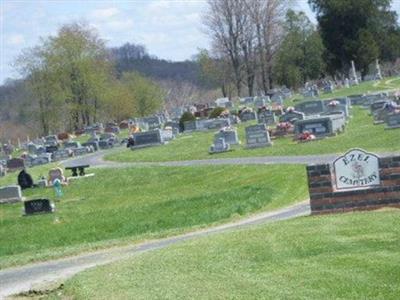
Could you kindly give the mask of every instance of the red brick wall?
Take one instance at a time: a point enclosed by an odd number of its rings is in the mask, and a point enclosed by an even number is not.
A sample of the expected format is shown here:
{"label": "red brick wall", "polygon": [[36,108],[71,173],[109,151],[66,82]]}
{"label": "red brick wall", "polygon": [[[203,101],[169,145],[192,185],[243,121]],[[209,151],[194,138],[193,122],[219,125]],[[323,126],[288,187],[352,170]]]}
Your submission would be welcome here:
{"label": "red brick wall", "polygon": [[396,207],[400,208],[400,155],[393,157],[379,158],[379,168],[381,184],[378,186],[359,190],[345,191],[335,191],[333,187],[333,176],[331,168],[329,164],[317,165],[311,165],[307,166],[307,170],[310,198],[310,202],[312,214],[318,214],[344,212],[359,210],[368,210],[377,209],[383,207]]}

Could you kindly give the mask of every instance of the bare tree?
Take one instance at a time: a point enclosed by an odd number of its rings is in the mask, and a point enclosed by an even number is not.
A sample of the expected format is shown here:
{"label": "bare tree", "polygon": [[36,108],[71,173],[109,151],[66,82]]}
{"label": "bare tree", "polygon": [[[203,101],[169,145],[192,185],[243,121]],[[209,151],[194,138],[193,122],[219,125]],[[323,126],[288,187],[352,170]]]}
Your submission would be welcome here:
{"label": "bare tree", "polygon": [[243,33],[246,27],[247,17],[244,0],[220,0],[218,1],[208,0],[208,10],[204,18],[204,23],[207,29],[207,32],[212,39],[213,47],[214,51],[220,52],[229,58],[234,74],[236,89],[239,97],[241,94],[241,87],[243,79],[242,74],[243,61],[241,53],[243,40]]}
{"label": "bare tree", "polygon": [[283,26],[284,20],[287,10],[291,3],[291,0],[246,0],[245,3],[248,13],[251,19],[256,37],[256,50],[261,84],[260,85],[265,94],[271,87],[272,83],[272,69],[275,55],[279,47],[284,36]]}

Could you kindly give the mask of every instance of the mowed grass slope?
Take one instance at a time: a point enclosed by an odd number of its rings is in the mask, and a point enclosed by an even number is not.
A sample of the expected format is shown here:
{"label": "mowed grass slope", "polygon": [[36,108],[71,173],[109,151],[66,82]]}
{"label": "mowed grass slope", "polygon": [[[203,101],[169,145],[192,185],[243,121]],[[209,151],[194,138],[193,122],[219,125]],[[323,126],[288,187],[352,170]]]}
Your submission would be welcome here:
{"label": "mowed grass slope", "polygon": [[[96,169],[94,177],[73,181],[69,186],[64,188],[64,196],[56,202],[56,212],[51,214],[22,217],[22,203],[0,205],[0,268],[7,266],[62,256],[86,250],[150,238],[157,238],[236,219],[249,214],[283,207],[308,198],[305,167],[300,165],[284,166],[247,166],[171,167],[108,169]],[[54,192],[51,188],[30,190],[23,193],[28,199],[43,198],[55,199]]]}
{"label": "mowed grass slope", "polygon": [[199,132],[184,134],[168,144],[163,146],[141,149],[132,151],[128,149],[122,150],[121,152],[110,154],[105,157],[108,160],[124,162],[147,162],[206,159],[259,156],[311,155],[334,153],[342,153],[351,148],[363,148],[369,151],[378,152],[391,152],[400,151],[400,129],[388,130],[384,130],[385,124],[374,125],[372,116],[368,115],[369,111],[355,106],[352,110],[353,116],[346,128],[345,132],[336,136],[306,143],[298,143],[290,137],[275,139],[272,147],[253,149],[245,149],[245,127],[251,123],[243,123],[238,126],[239,139],[244,143],[233,150],[234,151],[210,155],[208,152],[209,148],[213,141],[214,132]]}
{"label": "mowed grass slope", "polygon": [[201,239],[142,254],[126,260],[86,271],[67,281],[62,290],[50,295],[50,299],[132,299],[398,299],[400,294],[400,233],[400,211],[381,211],[316,217],[304,217],[292,220],[235,231]]}

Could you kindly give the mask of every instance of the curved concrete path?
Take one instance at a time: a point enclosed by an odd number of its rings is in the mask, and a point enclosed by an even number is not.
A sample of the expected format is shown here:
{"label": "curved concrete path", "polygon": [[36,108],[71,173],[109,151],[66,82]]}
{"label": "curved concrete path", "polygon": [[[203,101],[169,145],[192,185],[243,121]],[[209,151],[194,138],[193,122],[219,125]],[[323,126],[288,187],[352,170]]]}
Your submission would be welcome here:
{"label": "curved concrete path", "polygon": [[[156,162],[116,162],[104,160],[104,156],[112,151],[116,152],[125,150],[126,149],[116,148],[118,149],[100,151],[80,157],[70,159],[62,162],[65,167],[80,164],[88,164],[92,167],[101,167],[120,168],[140,166],[187,166],[210,165],[223,165],[256,164],[314,164],[331,163],[340,155],[334,154],[313,155],[293,156],[273,156],[251,157],[220,158],[197,160],[178,161]],[[380,156],[384,156],[395,155],[395,153],[381,153]]]}
{"label": "curved concrete path", "polygon": [[3,299],[8,296],[27,291],[45,289],[50,285],[66,279],[86,269],[123,259],[133,255],[149,251],[166,247],[173,244],[196,238],[200,238],[212,234],[234,229],[242,228],[247,226],[289,219],[301,216],[306,216],[310,214],[310,208],[307,201],[280,210],[258,214],[242,220],[181,235],[159,240],[151,241],[139,244],[93,252],[56,260],[32,264],[20,267],[6,269],[0,271],[0,298]]}

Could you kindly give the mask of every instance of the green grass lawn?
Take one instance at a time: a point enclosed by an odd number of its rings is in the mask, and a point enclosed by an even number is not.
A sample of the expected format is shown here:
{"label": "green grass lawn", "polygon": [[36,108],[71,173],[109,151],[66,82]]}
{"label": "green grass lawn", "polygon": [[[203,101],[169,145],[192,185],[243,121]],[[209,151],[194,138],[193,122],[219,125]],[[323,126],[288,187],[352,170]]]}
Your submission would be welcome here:
{"label": "green grass lawn", "polygon": [[[380,81],[371,81],[363,82],[356,86],[352,86],[348,88],[343,88],[335,90],[331,93],[321,93],[319,97],[321,99],[326,99],[338,97],[343,97],[352,95],[363,94],[374,93],[382,91],[390,91],[400,89],[400,77],[389,77],[391,78],[386,78]],[[296,94],[294,97],[285,103],[288,106],[292,106],[299,101],[304,99],[302,95]]]}
{"label": "green grass lawn", "polygon": [[51,299],[241,299],[398,299],[400,294],[400,237],[399,233],[400,221],[399,211],[381,211],[317,217],[307,217],[220,234],[146,253],[125,260],[89,270],[81,273],[66,282],[62,290],[50,295]]}
{"label": "green grass lawn", "polygon": [[[177,168],[167,167],[108,169],[95,169],[96,176],[75,181],[65,188],[63,198],[55,202],[57,211],[53,214],[22,217],[22,203],[0,205],[0,269],[8,266],[73,254],[81,251],[151,238],[162,237],[232,220],[254,213],[283,207],[308,198],[308,191],[304,166],[297,165],[273,166],[255,166],[181,167]],[[55,198],[53,190],[49,188],[24,191],[24,195],[29,199],[41,197]]]}
{"label": "green grass lawn", "polygon": [[373,125],[373,121],[372,117],[368,115],[368,111],[358,107],[352,108],[353,116],[348,125],[345,132],[334,137],[329,137],[322,140],[314,141],[307,143],[297,143],[290,137],[275,139],[273,147],[253,149],[245,149],[245,128],[249,123],[240,124],[238,127],[239,139],[244,143],[230,152],[210,155],[208,152],[209,148],[213,141],[214,132],[197,132],[183,135],[166,145],[157,147],[140,149],[133,151],[126,149],[120,152],[106,155],[106,159],[115,161],[126,162],[141,162],[146,161],[150,162],[163,161],[188,160],[215,158],[225,158],[259,156],[302,155],[337,153],[342,153],[354,147],[376,152],[385,152],[400,151],[400,129],[396,130],[384,130],[385,124]]}

